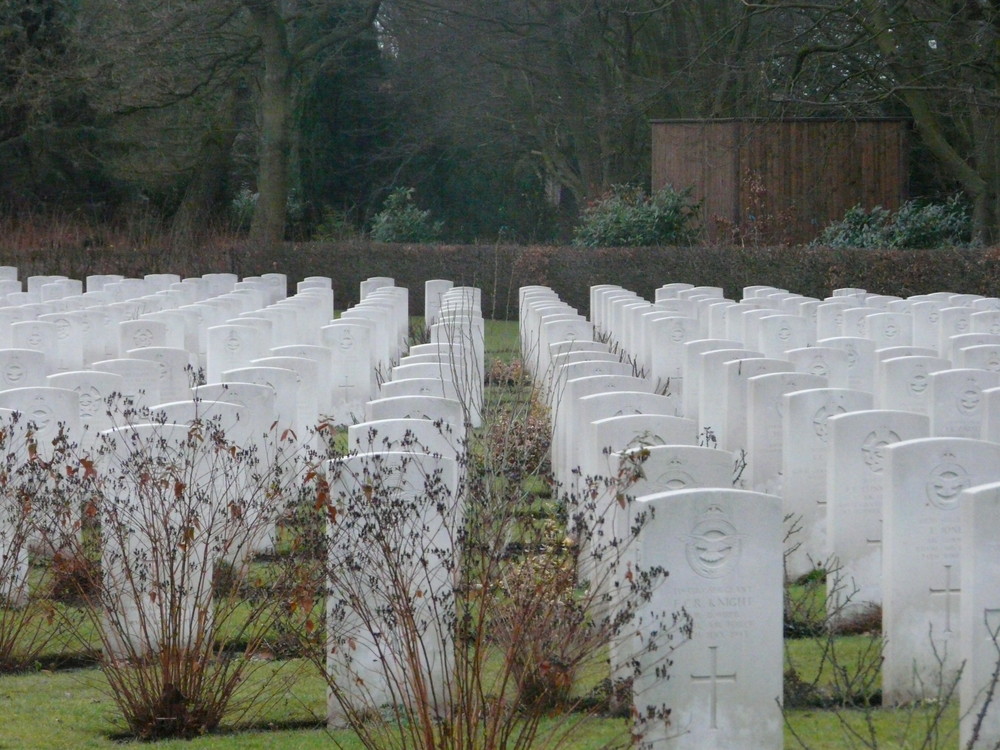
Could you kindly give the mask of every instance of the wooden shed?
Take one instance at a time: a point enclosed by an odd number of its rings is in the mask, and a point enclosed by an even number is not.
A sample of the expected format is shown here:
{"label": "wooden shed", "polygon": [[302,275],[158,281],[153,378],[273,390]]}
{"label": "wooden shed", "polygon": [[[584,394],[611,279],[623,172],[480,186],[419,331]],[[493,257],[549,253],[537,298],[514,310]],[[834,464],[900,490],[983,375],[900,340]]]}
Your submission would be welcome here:
{"label": "wooden shed", "polygon": [[906,199],[908,179],[908,121],[904,119],[804,119],[758,120],[734,119],[726,120],[658,120],[652,122],[652,187],[654,191],[668,184],[678,189],[690,187],[702,204],[703,223],[711,241],[809,242],[829,222],[841,218],[848,209],[860,203],[868,210],[878,205],[894,211]]}

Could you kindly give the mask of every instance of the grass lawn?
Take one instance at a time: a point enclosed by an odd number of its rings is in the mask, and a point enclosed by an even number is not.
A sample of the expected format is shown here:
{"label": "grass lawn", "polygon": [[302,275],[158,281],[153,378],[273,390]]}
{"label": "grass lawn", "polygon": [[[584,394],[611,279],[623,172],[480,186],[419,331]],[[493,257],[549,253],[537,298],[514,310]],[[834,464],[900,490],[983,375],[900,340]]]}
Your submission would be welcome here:
{"label": "grass lawn", "polygon": [[[269,705],[244,723],[191,741],[140,742],[123,737],[125,728],[102,673],[96,668],[39,669],[19,674],[0,674],[0,748],[115,748],[153,744],[156,748],[225,749],[282,748],[306,750],[323,747],[361,748],[357,736],[348,731],[329,732],[324,727],[326,686],[313,667],[303,661],[274,662],[264,665],[250,680],[263,679],[269,670],[280,670],[279,676],[268,684],[274,688]],[[828,707],[845,694],[853,697],[857,704],[869,699],[877,706],[878,674],[877,636],[851,635],[828,641],[823,637],[789,639],[786,643],[786,668],[796,674],[797,706],[786,711],[786,748],[802,747],[823,750],[871,747],[895,749],[953,747],[957,745],[957,711],[954,705],[942,707],[930,704],[907,709],[856,708],[837,710]],[[628,745],[626,720],[572,715],[569,721],[580,721],[565,746],[587,750]],[[487,371],[494,359],[509,361],[517,356],[518,339],[516,322],[487,321]],[[818,584],[793,588],[790,600],[806,612],[822,611],[826,585]],[[79,653],[82,644],[54,639],[41,662],[47,665],[60,653]],[[583,683],[594,684],[602,677],[600,665],[583,675]],[[867,678],[856,678],[860,665],[868,665]],[[566,719],[553,718],[543,729],[552,728]],[[96,640],[90,632],[85,639],[92,645]],[[806,630],[810,624],[808,615],[802,619]],[[550,502],[539,498],[540,507]]]}

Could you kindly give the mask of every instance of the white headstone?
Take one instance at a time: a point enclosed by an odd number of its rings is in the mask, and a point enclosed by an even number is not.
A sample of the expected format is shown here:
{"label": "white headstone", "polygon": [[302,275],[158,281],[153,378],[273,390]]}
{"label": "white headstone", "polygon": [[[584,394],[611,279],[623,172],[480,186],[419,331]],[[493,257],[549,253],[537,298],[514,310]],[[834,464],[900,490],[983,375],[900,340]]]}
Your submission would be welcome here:
{"label": "white headstone", "polygon": [[757,491],[780,495],[783,484],[783,436],[784,394],[807,389],[828,387],[827,378],[807,373],[779,372],[757,376],[747,381],[747,446],[748,460],[743,472],[743,484]]}
{"label": "white headstone", "polygon": [[265,356],[270,348],[261,332],[249,325],[244,324],[240,325],[227,324],[207,328],[206,369],[206,382],[220,382],[222,373],[227,370],[248,366],[251,361]]}
{"label": "white headstone", "polygon": [[348,427],[348,451],[362,453],[389,452],[412,452],[442,455],[457,460],[464,449],[460,428],[455,428],[448,422],[442,420],[434,421],[429,419],[398,418],[362,422]]}
{"label": "white headstone", "polygon": [[[450,629],[438,620],[444,612],[454,612],[454,568],[464,516],[458,494],[458,472],[455,460],[418,453],[359,454],[328,464],[332,508],[337,509],[336,520],[328,524],[329,587],[327,593],[327,669],[338,688],[329,701],[328,721],[334,727],[346,721],[343,701],[353,710],[372,710],[441,684],[452,668]],[[416,644],[408,641],[384,612],[404,610],[412,614],[425,636]],[[369,542],[376,537],[392,539],[392,554],[385,554],[386,545]],[[420,660],[420,670],[409,669],[413,659]],[[426,674],[429,684],[421,683]]]}
{"label": "white headstone", "polygon": [[195,357],[187,350],[183,348],[161,347],[150,347],[130,350],[124,353],[126,358],[148,360],[157,364],[159,376],[159,400],[164,401],[178,401],[190,399],[192,395],[192,388],[196,383],[198,375]]}
{"label": "white headstone", "polygon": [[[782,697],[782,506],[778,497],[729,489],[694,489],[639,497],[635,504],[647,513],[637,548],[639,571],[660,567],[670,575],[639,612],[634,625],[639,645],[634,654],[638,667],[633,681],[635,726],[633,732],[640,737],[640,747],[702,750],[706,748],[781,748],[783,740]],[[674,649],[666,648],[663,639],[676,626],[672,616],[683,609],[694,624],[690,639]]]}
{"label": "white headstone", "polygon": [[844,389],[821,388],[790,393],[783,396],[785,411],[783,425],[783,499],[785,512],[791,531],[786,542],[786,567],[789,578],[793,580],[825,565],[827,552],[826,531],[827,454],[829,442],[828,418],[837,414],[873,409],[873,399],[870,393]]}
{"label": "white headstone", "polygon": [[321,341],[332,353],[330,377],[331,389],[331,417],[338,423],[349,423],[359,421],[365,403],[374,393],[374,381],[375,375],[372,338],[374,326],[355,321],[351,322],[341,320],[323,327],[321,331]]}
{"label": "white headstone", "polygon": [[881,409],[909,411],[921,414],[929,414],[928,396],[931,374],[950,368],[950,361],[941,358],[925,356],[904,356],[878,362],[876,373],[876,405]]}
{"label": "white headstone", "polygon": [[955,678],[959,665],[961,574],[959,497],[964,489],[1000,479],[1000,445],[969,439],[932,437],[898,443],[887,448],[888,462],[883,512],[883,636],[885,640],[882,669],[883,705],[893,705],[940,696],[940,690]]}
{"label": "white headstone", "polygon": [[927,401],[931,423],[931,437],[965,437],[977,439],[981,436],[984,413],[982,390],[1000,386],[1000,373],[974,369],[949,369],[930,374]]}
{"label": "white headstone", "polygon": [[[160,402],[160,383],[161,373],[159,364],[153,360],[122,358],[93,362],[91,368],[96,371],[109,372],[120,375],[122,379],[123,408],[140,410]],[[137,417],[133,414],[129,419],[134,423]]]}
{"label": "white headstone", "polygon": [[996,482],[965,490],[959,500],[961,523],[960,567],[960,660],[964,665],[959,686],[959,747],[995,747],[1000,745],[1000,706],[996,704],[995,676],[1000,638],[1000,522],[1000,485]]}
{"label": "white headstone", "polygon": [[834,621],[846,621],[871,612],[882,604],[882,509],[886,475],[886,447],[902,441],[928,437],[929,421],[926,416],[902,411],[872,410],[833,415],[828,421],[830,439],[827,472],[827,552],[830,563],[827,573],[827,612]]}
{"label": "white headstone", "polygon": [[44,353],[38,350],[9,348],[2,348],[0,352],[0,390],[5,390],[30,386],[46,386],[47,367]]}
{"label": "white headstone", "polygon": [[92,448],[95,444],[99,433],[125,422],[126,418],[120,411],[122,404],[120,396],[124,388],[124,381],[121,375],[93,370],[60,373],[48,376],[47,383],[50,387],[60,388],[74,391],[78,394],[79,410],[79,417],[82,429],[79,439],[83,448]]}

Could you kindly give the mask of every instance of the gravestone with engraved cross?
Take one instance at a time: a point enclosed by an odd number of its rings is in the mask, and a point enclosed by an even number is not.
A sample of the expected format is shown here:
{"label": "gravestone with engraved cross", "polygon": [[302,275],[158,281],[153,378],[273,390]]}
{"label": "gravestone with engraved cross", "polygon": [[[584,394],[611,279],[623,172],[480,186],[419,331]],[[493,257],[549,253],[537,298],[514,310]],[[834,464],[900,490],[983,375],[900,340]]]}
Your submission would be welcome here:
{"label": "gravestone with engraved cross", "polygon": [[341,320],[321,328],[321,343],[331,351],[330,377],[331,391],[330,416],[335,423],[352,423],[363,411],[364,403],[374,395],[373,338],[375,325],[369,322]]}
{"label": "gravestone with engraved cross", "polygon": [[[780,703],[782,692],[782,511],[779,497],[730,489],[690,489],[644,496],[635,500],[636,511],[644,519],[638,540],[636,561],[640,572],[660,568],[670,572],[637,613],[633,625],[636,633],[633,711],[640,747],[701,750],[705,748],[781,748],[783,737]],[[687,640],[678,632],[673,615],[683,609],[691,619],[692,630]]]}
{"label": "gravestone with engraved cross", "polygon": [[969,487],[1000,480],[1000,445],[972,439],[931,437],[897,443],[886,448],[887,470],[883,512],[883,633],[885,640],[883,668],[883,701],[887,706],[934,697],[956,677],[960,664],[958,640],[961,631],[959,613],[961,594],[960,516],[959,509],[961,492]]}

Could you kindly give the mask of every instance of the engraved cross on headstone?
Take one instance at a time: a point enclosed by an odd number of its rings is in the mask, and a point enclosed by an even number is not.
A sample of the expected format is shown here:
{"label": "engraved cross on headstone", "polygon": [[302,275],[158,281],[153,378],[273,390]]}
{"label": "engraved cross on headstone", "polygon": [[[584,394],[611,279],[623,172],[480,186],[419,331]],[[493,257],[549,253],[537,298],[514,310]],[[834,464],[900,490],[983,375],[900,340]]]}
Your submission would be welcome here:
{"label": "engraved cross on headstone", "polygon": [[952,607],[951,603],[952,597],[950,595],[960,593],[961,589],[957,587],[953,588],[951,579],[952,575],[952,565],[944,565],[945,573],[945,581],[944,588],[939,588],[929,587],[929,591],[930,595],[941,594],[945,596],[945,633],[951,633],[951,611]]}
{"label": "engraved cross on headstone", "polygon": [[735,683],[737,676],[735,672],[728,674],[718,674],[718,665],[717,646],[709,646],[711,670],[710,674],[704,675],[691,675],[692,682],[697,683],[709,682],[711,686],[711,698],[710,717],[712,729],[717,729],[718,682],[728,682]]}
{"label": "engraved cross on headstone", "polygon": [[350,382],[349,376],[345,374],[343,378],[343,383],[337,387],[340,389],[344,389],[345,398],[349,398],[352,390],[356,388],[354,384]]}

